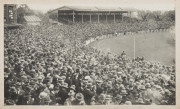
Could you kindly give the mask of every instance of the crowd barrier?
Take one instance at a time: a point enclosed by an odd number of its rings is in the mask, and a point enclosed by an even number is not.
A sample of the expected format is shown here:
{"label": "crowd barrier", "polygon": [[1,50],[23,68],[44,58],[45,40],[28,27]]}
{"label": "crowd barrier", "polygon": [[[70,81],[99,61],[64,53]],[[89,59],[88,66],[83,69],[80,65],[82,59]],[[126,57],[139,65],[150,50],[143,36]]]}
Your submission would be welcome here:
{"label": "crowd barrier", "polygon": [[162,32],[166,32],[171,31],[170,27],[169,29],[162,29],[150,30],[150,29],[146,31],[142,31],[130,32],[126,32],[112,33],[106,34],[108,35],[96,36],[95,38],[91,38],[85,41],[85,45],[87,45],[95,41],[109,38],[122,36],[129,35],[142,34],[149,33]]}

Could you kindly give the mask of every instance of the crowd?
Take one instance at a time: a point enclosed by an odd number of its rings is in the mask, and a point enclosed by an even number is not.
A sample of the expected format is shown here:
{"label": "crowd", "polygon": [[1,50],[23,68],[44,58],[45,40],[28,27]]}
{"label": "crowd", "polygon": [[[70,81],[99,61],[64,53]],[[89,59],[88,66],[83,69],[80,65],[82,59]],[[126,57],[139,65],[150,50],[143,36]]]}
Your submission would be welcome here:
{"label": "crowd", "polygon": [[94,37],[120,31],[137,31],[137,29],[148,29],[146,24],[142,23],[134,23],[110,24],[85,24],[63,25],[53,25],[29,26],[19,29],[10,30],[6,29],[4,32],[4,101],[5,105],[175,105],[175,67],[163,65],[147,61],[142,57],[137,57],[135,60],[127,57],[125,52],[123,51],[121,55],[110,56],[111,54],[107,54],[85,45],[85,41],[92,37]]}

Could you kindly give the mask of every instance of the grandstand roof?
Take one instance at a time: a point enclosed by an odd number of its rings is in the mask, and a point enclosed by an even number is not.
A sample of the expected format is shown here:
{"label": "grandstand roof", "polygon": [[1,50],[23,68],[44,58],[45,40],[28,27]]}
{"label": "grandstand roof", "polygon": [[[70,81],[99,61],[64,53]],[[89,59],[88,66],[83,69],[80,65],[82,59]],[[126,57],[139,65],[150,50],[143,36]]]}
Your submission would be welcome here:
{"label": "grandstand roof", "polygon": [[41,21],[39,17],[35,16],[24,16],[25,20],[28,22],[37,22]]}
{"label": "grandstand roof", "polygon": [[116,12],[129,12],[127,11],[126,11],[119,7],[104,7],[90,6],[62,6],[62,7],[55,9],[51,11],[49,11],[49,13],[54,11],[61,10],[69,10],[80,11],[84,12],[82,11],[87,12],[87,11],[90,12],[95,12],[93,11],[102,12],[108,12],[106,11],[111,12],[109,11]]}

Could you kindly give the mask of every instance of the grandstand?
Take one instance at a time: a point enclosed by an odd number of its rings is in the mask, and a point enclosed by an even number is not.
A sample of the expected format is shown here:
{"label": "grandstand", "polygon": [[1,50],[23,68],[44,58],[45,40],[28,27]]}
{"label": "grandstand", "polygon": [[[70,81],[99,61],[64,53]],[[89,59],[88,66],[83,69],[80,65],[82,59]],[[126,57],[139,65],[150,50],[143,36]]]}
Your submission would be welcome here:
{"label": "grandstand", "polygon": [[57,21],[65,23],[71,23],[80,22],[82,23],[87,22],[91,23],[110,22],[118,23],[119,22],[123,22],[123,14],[127,14],[129,12],[119,7],[101,7],[91,6],[93,7],[87,6],[63,6],[61,7],[48,12],[49,14],[49,18],[54,20]]}

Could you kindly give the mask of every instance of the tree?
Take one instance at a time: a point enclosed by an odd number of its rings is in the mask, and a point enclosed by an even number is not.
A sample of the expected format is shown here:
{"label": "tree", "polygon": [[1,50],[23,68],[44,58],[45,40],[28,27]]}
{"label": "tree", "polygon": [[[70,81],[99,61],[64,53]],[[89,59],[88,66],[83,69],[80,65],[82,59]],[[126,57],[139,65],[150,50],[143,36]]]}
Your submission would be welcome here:
{"label": "tree", "polygon": [[155,21],[159,21],[162,20],[162,15],[161,11],[153,11],[152,14]]}
{"label": "tree", "polygon": [[175,21],[175,10],[171,10],[173,11],[169,11],[165,12],[163,16],[165,20],[171,21]]}
{"label": "tree", "polygon": [[17,9],[17,22],[20,23],[24,23],[25,21],[24,16],[27,15],[33,15],[34,13],[34,11],[29,8],[28,5],[24,4],[20,5]]}
{"label": "tree", "polygon": [[138,17],[144,21],[147,20],[148,16],[150,12],[151,11],[146,11],[141,10],[137,11],[138,13]]}

